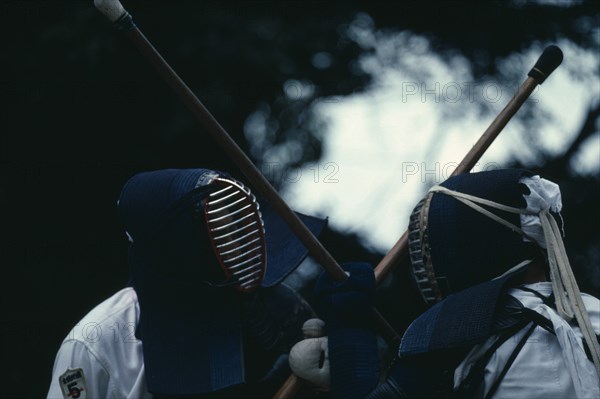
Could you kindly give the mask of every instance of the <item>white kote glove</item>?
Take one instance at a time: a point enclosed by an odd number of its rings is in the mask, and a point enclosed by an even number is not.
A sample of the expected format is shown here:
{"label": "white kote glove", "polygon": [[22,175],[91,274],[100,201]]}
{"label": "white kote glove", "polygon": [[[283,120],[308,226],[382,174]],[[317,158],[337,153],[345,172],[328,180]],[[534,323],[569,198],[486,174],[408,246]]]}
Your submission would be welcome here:
{"label": "white kote glove", "polygon": [[297,376],[310,382],[321,388],[328,389],[330,386],[330,368],[328,354],[328,339],[324,334],[325,324],[321,319],[308,319],[304,324],[302,329],[305,337],[306,338],[293,346],[290,352],[289,359],[290,368]]}

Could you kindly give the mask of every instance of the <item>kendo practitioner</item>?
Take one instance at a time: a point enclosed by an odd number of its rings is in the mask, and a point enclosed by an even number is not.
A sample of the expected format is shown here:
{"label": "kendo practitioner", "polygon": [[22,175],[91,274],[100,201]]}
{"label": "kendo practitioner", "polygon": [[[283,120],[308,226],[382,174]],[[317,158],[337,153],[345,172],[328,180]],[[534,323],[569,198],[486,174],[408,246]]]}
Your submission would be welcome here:
{"label": "kendo practitioner", "polygon": [[528,171],[519,169],[503,169],[454,176],[432,188],[413,210],[409,225],[409,249],[412,275],[422,297],[430,306],[405,331],[396,357],[388,368],[379,366],[372,302],[375,286],[373,268],[367,264],[344,264],[348,277],[344,282],[334,282],[326,272],[320,275],[315,286],[316,310],[324,321],[328,336],[301,341],[291,350],[290,363],[296,374],[330,389],[332,398],[346,399],[423,398],[600,398],[599,358],[600,302],[595,297],[579,292],[562,243],[561,195],[558,185]]}
{"label": "kendo practitioner", "polygon": [[[310,305],[293,290],[280,282],[301,263],[307,254],[303,246],[274,211],[262,200],[257,201],[248,188],[225,173],[206,169],[168,169],[137,174],[126,183],[119,198],[118,207],[129,241],[130,284],[94,308],[75,326],[62,343],[55,360],[48,398],[216,398],[271,397],[290,373],[286,356],[292,345],[302,338],[300,330],[303,322],[314,315]],[[312,232],[317,235],[324,226],[325,220],[298,214]]]}

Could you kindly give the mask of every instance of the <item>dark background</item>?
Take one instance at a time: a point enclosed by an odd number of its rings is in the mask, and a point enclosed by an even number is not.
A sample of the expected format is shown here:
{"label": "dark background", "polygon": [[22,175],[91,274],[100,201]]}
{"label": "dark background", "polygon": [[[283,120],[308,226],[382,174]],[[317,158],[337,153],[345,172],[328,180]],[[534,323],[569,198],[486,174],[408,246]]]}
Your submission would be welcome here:
{"label": "dark background", "polygon": [[[126,241],[116,213],[116,201],[123,183],[136,172],[160,168],[203,167],[228,170],[242,177],[135,49],[88,1],[8,1],[1,4],[3,48],[0,213],[2,268],[2,397],[43,397],[48,389],[55,352],[70,329],[93,306],[125,285],[127,280]],[[527,1],[499,2],[387,2],[125,1],[123,2],[145,34],[239,144],[250,153],[243,131],[247,116],[261,106],[268,110],[268,121],[279,126],[262,149],[250,154],[258,166],[267,147],[302,138],[302,149],[293,165],[320,159],[322,138],[307,116],[311,102],[323,96],[346,95],[368,85],[369,78],[355,66],[363,50],[344,33],[359,12],[368,14],[378,30],[406,30],[429,38],[432,50],[449,59],[460,54],[472,62],[475,78],[504,78],[496,68],[497,62],[536,43],[547,45],[564,38],[590,51],[598,51],[599,6],[595,0],[546,6]],[[560,154],[540,153],[535,164],[526,166],[561,184],[569,233],[565,242],[582,289],[597,295],[600,290],[599,175],[579,176],[570,169],[569,162],[585,139],[598,132],[599,104],[592,103],[575,141]],[[402,267],[378,294],[379,307],[400,331],[419,310]],[[359,238],[346,232],[327,231],[322,239],[337,260],[365,260],[376,264],[383,255],[361,246]],[[289,102],[282,89],[288,79],[309,80],[316,87],[313,97]],[[317,68],[310,60],[318,51],[331,54],[333,62],[326,68]],[[534,124],[539,115],[523,114],[524,122]]]}

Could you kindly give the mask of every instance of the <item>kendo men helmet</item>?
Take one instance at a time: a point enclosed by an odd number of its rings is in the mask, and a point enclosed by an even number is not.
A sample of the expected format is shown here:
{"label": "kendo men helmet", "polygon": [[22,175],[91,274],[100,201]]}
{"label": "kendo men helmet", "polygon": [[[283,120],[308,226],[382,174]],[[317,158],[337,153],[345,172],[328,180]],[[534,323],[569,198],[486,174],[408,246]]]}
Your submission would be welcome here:
{"label": "kendo men helmet", "polygon": [[[249,292],[275,286],[297,267],[307,254],[307,250],[268,203],[254,196],[249,189],[226,173],[207,169],[167,169],[140,173],[132,177],[122,189],[118,205],[121,216],[130,241],[128,262],[130,267],[131,283],[137,294],[140,306],[140,320],[136,334],[143,342],[146,383],[150,392],[157,395],[202,395],[246,382],[244,351],[246,304]],[[325,225],[325,220],[297,214],[316,236]]]}
{"label": "kendo men helmet", "polygon": [[600,375],[600,346],[588,316],[562,241],[563,230],[557,222],[562,205],[559,187],[554,183],[521,169],[502,169],[490,171],[457,175],[432,188],[411,214],[409,230],[409,250],[413,276],[422,297],[432,307],[413,322],[403,336],[399,352],[403,356],[477,343],[489,336],[500,294],[515,278],[526,271],[529,264],[536,258],[545,262],[558,314],[568,322],[576,318],[597,370]]}
{"label": "kendo men helmet", "polygon": [[538,214],[544,208],[557,213],[561,208],[560,192],[557,185],[528,171],[519,169],[502,169],[490,171],[457,175],[432,188],[413,210],[409,223],[409,249],[412,275],[421,295],[427,303],[432,304],[439,301],[448,295],[497,277],[523,262],[544,256],[542,250],[545,246],[544,236]]}

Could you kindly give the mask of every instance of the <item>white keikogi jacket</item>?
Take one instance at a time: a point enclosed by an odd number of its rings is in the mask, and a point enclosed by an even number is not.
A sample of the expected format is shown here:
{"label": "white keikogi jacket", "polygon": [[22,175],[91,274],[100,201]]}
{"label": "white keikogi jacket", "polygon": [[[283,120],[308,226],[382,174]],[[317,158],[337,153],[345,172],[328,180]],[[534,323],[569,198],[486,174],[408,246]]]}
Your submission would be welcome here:
{"label": "white keikogi jacket", "polygon": [[132,288],[124,288],[95,307],[73,328],[62,343],[55,360],[51,384],[47,399],[76,399],[133,398],[138,399],[153,398],[146,388],[142,347],[142,342],[135,337],[135,332],[139,319],[140,310],[136,293]]}
{"label": "white keikogi jacket", "polygon": [[[518,289],[510,289],[509,294],[518,299],[524,306],[537,312],[551,321],[555,335],[539,327],[535,328],[520,351],[514,362],[502,380],[492,398],[543,398],[548,399],[587,398],[594,399],[600,397],[600,384],[593,363],[589,361],[583,349],[581,329],[573,323],[568,323],[559,316],[554,309],[544,304],[541,299],[532,293]],[[485,368],[482,397],[486,395],[492,383],[498,379],[504,366],[528,328],[524,328],[503,344],[495,351]],[[455,386],[459,385],[477,360],[495,341],[496,335],[485,342],[474,347],[456,370],[454,376]],[[591,322],[596,334],[600,336],[600,301],[592,296],[581,294]],[[525,285],[548,298],[552,292],[552,283],[543,282]]]}

